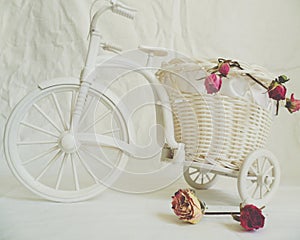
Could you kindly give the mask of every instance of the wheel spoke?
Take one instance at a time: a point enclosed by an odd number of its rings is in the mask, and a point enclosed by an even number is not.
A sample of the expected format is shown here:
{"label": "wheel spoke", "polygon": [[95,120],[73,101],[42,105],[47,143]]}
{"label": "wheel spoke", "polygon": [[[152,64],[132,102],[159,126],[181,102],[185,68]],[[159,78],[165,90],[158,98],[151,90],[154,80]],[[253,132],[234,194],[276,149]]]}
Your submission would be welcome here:
{"label": "wheel spoke", "polygon": [[256,187],[252,193],[252,198],[254,198],[256,193],[257,192],[259,188],[259,185],[256,181]]}
{"label": "wheel spoke", "polygon": [[58,190],[61,182],[62,177],[66,163],[67,160],[69,156],[70,155],[65,153],[62,161],[61,164],[59,171],[59,172],[56,184],[55,189]]}
{"label": "wheel spoke", "polygon": [[263,185],[261,183],[260,188],[260,199],[262,199],[263,195]]}
{"label": "wheel spoke", "polygon": [[37,131],[41,132],[50,136],[52,136],[56,138],[58,138],[58,135],[54,134],[51,132],[46,130],[34,125],[27,123],[22,121],[22,122],[19,123],[24,126],[25,126]]}
{"label": "wheel spoke", "polygon": [[39,113],[40,111],[40,113],[53,127],[60,133],[62,131],[50,117],[36,104],[34,104],[33,106]]}
{"label": "wheel spoke", "polygon": [[250,168],[252,172],[253,170],[253,172],[257,177],[259,175],[256,169],[251,165]]}
{"label": "wheel spoke", "polygon": [[67,124],[63,116],[61,108],[59,104],[55,93],[52,93],[53,100],[55,104],[55,107],[57,111],[63,127],[65,131],[66,130],[68,129],[68,128]]}
{"label": "wheel spoke", "polygon": [[189,173],[190,176],[200,171],[200,169],[196,169],[195,171]]}
{"label": "wheel spoke", "polygon": [[207,177],[208,181],[211,181],[211,179],[208,173],[204,175]]}
{"label": "wheel spoke", "polygon": [[91,128],[96,125],[96,124],[102,120],[110,113],[111,113],[111,110],[108,110],[108,111],[103,114],[103,115],[96,119],[93,123],[88,126],[83,130],[82,131],[82,132],[86,132]]}
{"label": "wheel spoke", "polygon": [[39,144],[37,145],[44,144],[57,144],[57,141],[20,141],[15,144],[20,145],[34,145]]}
{"label": "wheel spoke", "polygon": [[48,149],[48,150],[45,151],[26,161],[23,162],[22,165],[26,165],[35,161],[36,160],[37,160],[57,150],[58,150],[58,146],[57,145],[53,147]]}
{"label": "wheel spoke", "polygon": [[257,169],[258,175],[261,171],[260,170],[260,166],[259,159],[256,160],[257,165]]}
{"label": "wheel spoke", "polygon": [[114,166],[101,159],[95,155],[93,154],[84,147],[81,146],[81,150],[87,154],[91,157],[93,158],[104,165],[110,168],[110,169],[114,168]]}
{"label": "wheel spoke", "polygon": [[95,183],[101,182],[99,180],[93,173],[89,167],[83,159],[80,154],[79,151],[76,151],[76,153],[81,163],[84,167],[88,174],[94,179]]}
{"label": "wheel spoke", "polygon": [[194,182],[198,182],[197,181],[201,174],[201,172],[199,172],[199,174],[195,177]]}
{"label": "wheel spoke", "polygon": [[257,176],[247,176],[246,179],[252,181],[256,181],[257,180]]}
{"label": "wheel spoke", "polygon": [[261,167],[261,172],[263,172],[267,161],[267,158],[265,156],[264,159],[263,163]]}
{"label": "wheel spoke", "polygon": [[264,173],[266,176],[274,167],[274,166],[270,166]]}
{"label": "wheel spoke", "polygon": [[75,189],[76,191],[80,190],[79,182],[78,177],[77,169],[73,158],[73,152],[71,155],[71,162],[73,174],[74,181],[75,185]]}
{"label": "wheel spoke", "polygon": [[275,179],[275,177],[268,176],[268,178],[272,180],[272,183]]}
{"label": "wheel spoke", "polygon": [[37,182],[47,171],[55,162],[63,153],[64,152],[60,151],[50,160],[49,160],[45,167],[41,172],[35,179]]}

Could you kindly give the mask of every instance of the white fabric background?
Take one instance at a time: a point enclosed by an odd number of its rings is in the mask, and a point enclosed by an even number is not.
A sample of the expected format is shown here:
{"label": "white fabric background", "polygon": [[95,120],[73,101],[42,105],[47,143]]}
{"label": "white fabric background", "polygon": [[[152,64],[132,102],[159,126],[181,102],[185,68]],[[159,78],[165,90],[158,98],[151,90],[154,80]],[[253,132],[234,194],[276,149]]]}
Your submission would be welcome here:
{"label": "white fabric background", "polygon": [[[300,2],[296,0],[258,0],[248,1],[228,0],[224,1],[218,0],[126,0],[127,4],[133,6],[139,10],[135,21],[131,23],[110,15],[105,16],[101,25],[104,38],[127,49],[134,49],[140,44],[168,47],[191,57],[224,57],[238,59],[267,67],[271,71],[289,76],[292,80],[287,84],[290,93],[295,92],[295,97],[300,99],[300,65],[299,61],[300,51]],[[89,20],[89,10],[92,0],[53,0],[49,1],[27,0],[0,0],[0,68],[1,78],[0,95],[1,99],[0,112],[0,129],[2,138],[5,122],[10,112],[17,102],[40,82],[56,77],[69,76],[79,76],[87,47],[87,39]],[[67,232],[63,226],[70,224],[62,219],[70,220],[72,206],[56,206],[44,202],[40,203],[34,198],[32,203],[32,195],[18,185],[8,171],[6,164],[2,158],[1,163],[1,200],[4,206],[1,210],[6,219],[1,219],[0,239],[76,239],[73,234],[80,230]],[[275,120],[268,146],[280,159],[282,174],[281,191],[283,201],[275,200],[275,206],[280,207],[282,203],[296,207],[286,199],[299,197],[300,178],[298,173],[300,148],[300,114],[290,114],[282,108],[279,115]],[[82,210],[95,207],[98,203],[94,201],[85,205],[79,205],[78,215],[87,218],[80,221],[76,219],[70,222],[78,227],[91,221],[95,224],[109,226],[105,218],[98,221],[96,216],[90,220],[88,214]],[[147,218],[148,211],[130,216],[133,210],[121,210],[116,213],[120,215],[123,223],[128,219],[139,222],[141,218]],[[117,198],[124,197],[124,201],[135,202],[140,207],[139,212],[153,203],[146,202],[141,204],[147,197],[143,195],[136,197],[119,194]],[[58,220],[58,225],[50,225],[50,230],[43,230],[37,222],[47,224],[57,220],[56,215],[49,215],[49,219],[41,220],[38,216],[52,212],[63,218]],[[165,204],[168,197],[179,184],[164,193],[149,196]],[[125,239],[135,239],[135,225],[128,224],[122,229],[126,232]],[[96,228],[92,230],[84,226],[80,237],[87,236],[94,240],[97,233]],[[217,226],[220,222],[207,220],[205,234],[217,230]],[[232,239],[242,237],[251,239],[255,236],[232,234],[230,228],[223,226],[223,230]],[[150,236],[166,236],[163,227],[154,223],[149,225],[164,233]],[[189,236],[199,237],[197,228],[186,227],[191,230]],[[101,206],[101,200],[110,202],[111,198],[107,196],[97,200]],[[283,215],[283,217],[296,217],[292,209],[287,207],[291,215]],[[298,239],[299,235],[298,231],[286,239]],[[31,222],[27,228],[22,226],[28,217]],[[113,225],[115,218],[109,215],[107,220]],[[103,194],[114,196],[119,193],[108,192]],[[290,187],[297,187],[295,191],[291,196]],[[281,237],[290,232],[286,228]],[[280,217],[281,213],[276,211],[275,217]],[[110,234],[107,229],[105,232],[107,239]],[[113,233],[116,238],[124,235]],[[139,224],[148,224],[145,219]],[[116,226],[122,226],[122,223],[117,221]],[[279,233],[265,236],[280,236]],[[24,212],[23,207],[31,210]],[[182,225],[177,227],[183,232]],[[290,225],[290,231],[296,225]],[[18,214],[23,214],[19,221]],[[146,226],[139,226],[146,231]],[[153,217],[148,221],[156,221]],[[12,228],[13,223],[18,229]],[[35,200],[39,203],[37,209]],[[269,224],[269,229],[275,228]],[[167,221],[168,217],[161,216]],[[180,185],[185,186],[183,180]],[[177,231],[171,227],[170,231]]]}

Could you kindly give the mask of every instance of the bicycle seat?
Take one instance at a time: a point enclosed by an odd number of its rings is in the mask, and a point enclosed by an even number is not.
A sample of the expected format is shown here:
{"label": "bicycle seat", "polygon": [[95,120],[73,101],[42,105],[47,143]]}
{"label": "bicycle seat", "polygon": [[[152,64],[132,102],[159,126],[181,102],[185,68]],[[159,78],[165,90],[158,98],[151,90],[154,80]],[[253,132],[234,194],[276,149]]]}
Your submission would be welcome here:
{"label": "bicycle seat", "polygon": [[168,53],[167,49],[159,47],[153,47],[142,45],[138,46],[139,50],[149,55],[156,56],[161,56],[159,57],[167,56],[168,54]]}

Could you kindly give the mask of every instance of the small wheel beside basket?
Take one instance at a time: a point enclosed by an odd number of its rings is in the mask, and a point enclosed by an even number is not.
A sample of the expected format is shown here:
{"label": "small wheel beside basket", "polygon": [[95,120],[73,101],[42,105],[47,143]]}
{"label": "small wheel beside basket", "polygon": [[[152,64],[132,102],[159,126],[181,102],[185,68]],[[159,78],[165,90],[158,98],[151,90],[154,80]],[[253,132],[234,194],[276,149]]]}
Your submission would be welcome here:
{"label": "small wheel beside basket", "polygon": [[280,167],[278,161],[272,152],[264,149],[260,149],[250,153],[243,163],[239,172],[238,181],[238,189],[241,199],[246,203],[251,203],[262,206],[269,201],[276,191],[279,185],[280,179]]}
{"label": "small wheel beside basket", "polygon": [[196,189],[207,189],[214,185],[217,179],[217,174],[213,173],[208,170],[204,169],[199,168],[201,167],[191,166],[185,166],[184,169],[184,177],[187,183],[192,187]]}

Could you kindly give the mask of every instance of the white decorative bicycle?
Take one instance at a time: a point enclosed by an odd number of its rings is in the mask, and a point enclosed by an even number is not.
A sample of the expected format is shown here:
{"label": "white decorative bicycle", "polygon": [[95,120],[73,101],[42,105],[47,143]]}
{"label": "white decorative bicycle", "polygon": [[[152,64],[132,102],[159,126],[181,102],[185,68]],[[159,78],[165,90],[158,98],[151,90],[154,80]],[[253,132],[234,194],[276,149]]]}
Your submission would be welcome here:
{"label": "white decorative bicycle", "polygon": [[[99,45],[106,50],[116,51],[113,46],[102,43],[102,38],[97,27],[98,18],[105,12],[110,11],[130,19],[134,18],[135,10],[118,1],[111,0],[109,4],[103,7],[94,14],[90,27],[90,40],[85,63],[80,78],[61,78],[41,83],[36,90],[29,94],[15,107],[7,122],[4,139],[6,159],[11,170],[18,180],[31,191],[47,199],[62,202],[72,202],[86,200],[98,194],[116,181],[126,164],[128,155],[139,158],[151,155],[160,145],[155,140],[151,146],[139,147],[131,141],[134,127],[127,120],[129,118],[126,106],[122,106],[118,98],[107,86],[95,82],[96,76],[95,72],[97,67],[122,68],[139,73],[152,85],[157,111],[162,117],[157,116],[158,124],[164,127],[163,147],[161,159],[184,163],[185,178],[190,185],[198,189],[210,187],[215,180],[217,174],[238,177],[239,192],[243,201],[266,201],[272,196],[279,183],[279,165],[273,154],[266,150],[259,150],[264,144],[268,130],[264,130],[264,124],[270,125],[269,113],[253,103],[249,104],[254,112],[245,116],[252,124],[251,132],[247,138],[236,137],[230,143],[234,145],[244,143],[231,151],[226,148],[231,155],[221,154],[214,158],[215,151],[231,133],[218,135],[212,126],[220,128],[229,126],[209,124],[211,119],[223,117],[205,108],[205,103],[212,101],[223,101],[241,106],[237,98],[222,97],[208,96],[177,91],[177,95],[164,84],[161,75],[159,78],[147,67],[151,66],[151,59],[155,56],[164,56],[168,51],[162,48],[140,47],[140,50],[148,55],[146,68],[126,58],[105,62],[108,57],[99,49]],[[246,135],[241,121],[231,128],[237,133]],[[184,67],[195,66],[195,63],[185,63]],[[264,136],[257,140],[252,133],[256,129],[256,136]],[[258,127],[257,116],[264,121]],[[258,141],[257,145],[249,146],[249,142]],[[244,164],[233,164],[235,157],[238,162]],[[238,107],[237,114],[242,114],[242,110]],[[205,145],[195,145],[199,142],[205,142]],[[238,153],[244,146],[245,150]],[[204,139],[208,135],[210,140]]]}

